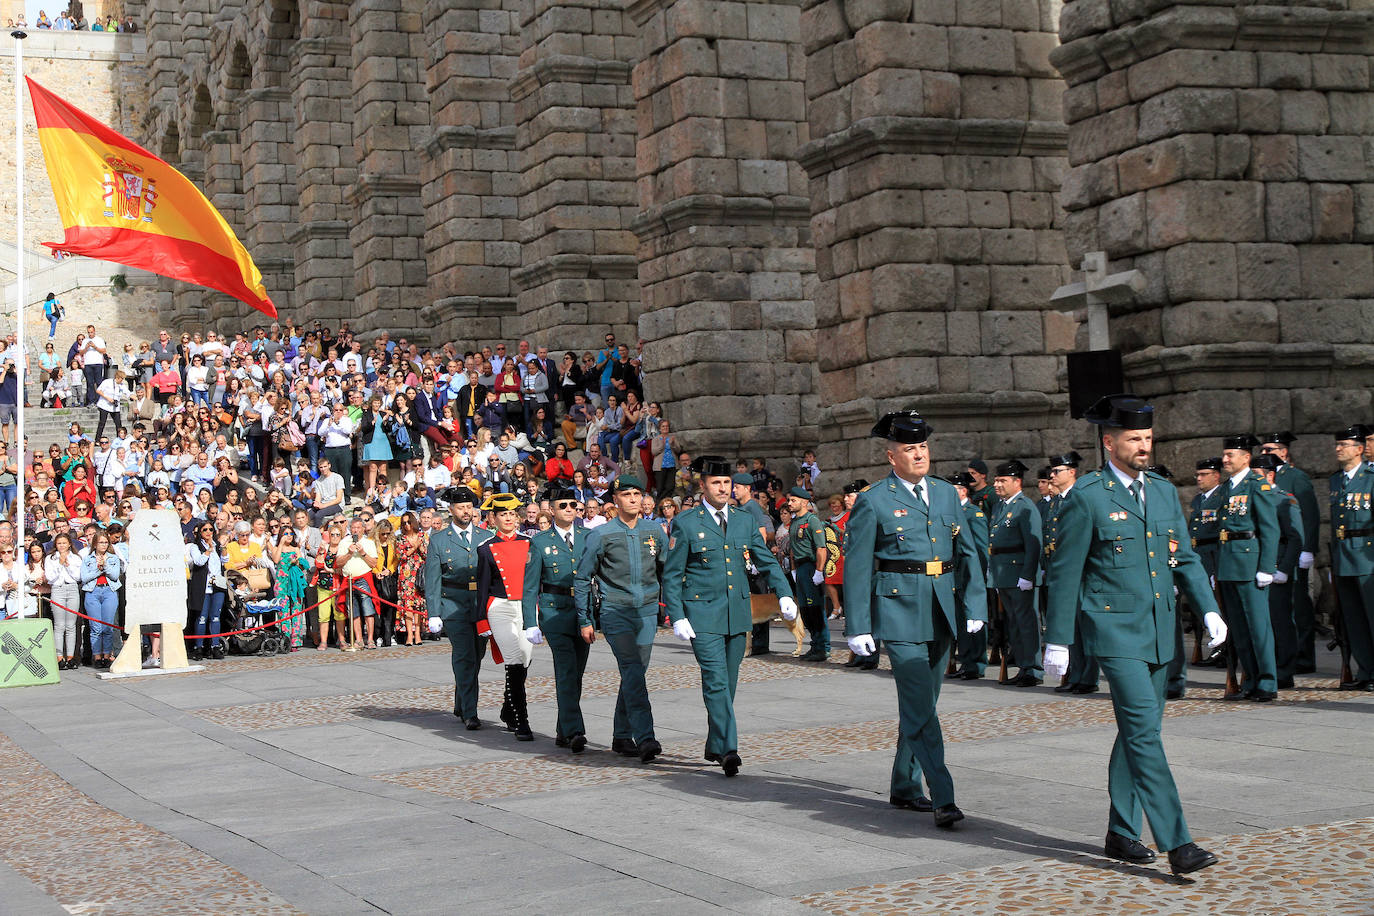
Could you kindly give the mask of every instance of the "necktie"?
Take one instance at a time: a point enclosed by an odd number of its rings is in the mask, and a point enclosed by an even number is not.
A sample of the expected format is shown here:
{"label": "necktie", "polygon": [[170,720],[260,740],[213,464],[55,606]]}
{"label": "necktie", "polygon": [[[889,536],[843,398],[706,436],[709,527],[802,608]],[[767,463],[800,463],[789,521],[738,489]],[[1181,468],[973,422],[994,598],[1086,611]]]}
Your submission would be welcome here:
{"label": "necktie", "polygon": [[717,517],[723,538],[727,533],[727,512],[723,510],[718,513]]}
{"label": "necktie", "polygon": [[574,537],[574,533],[570,529],[565,536],[565,539],[568,545],[569,549],[573,548]]}
{"label": "necktie", "polygon": [[1144,509],[1143,492],[1143,482],[1138,480],[1128,486],[1128,489],[1139,506],[1143,513]]}
{"label": "necktie", "polygon": [[469,537],[466,531],[460,531],[459,535],[460,542],[465,549],[470,547]]}

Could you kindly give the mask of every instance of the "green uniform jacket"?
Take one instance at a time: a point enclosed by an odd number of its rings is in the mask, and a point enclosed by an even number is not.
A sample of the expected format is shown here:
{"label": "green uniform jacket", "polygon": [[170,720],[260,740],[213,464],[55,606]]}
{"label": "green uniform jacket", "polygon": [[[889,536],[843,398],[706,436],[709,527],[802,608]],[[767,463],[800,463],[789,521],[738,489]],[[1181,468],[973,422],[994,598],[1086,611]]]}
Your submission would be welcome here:
{"label": "green uniform jacket", "polygon": [[989,532],[988,588],[1015,588],[1019,579],[1035,581],[1042,551],[1040,515],[1032,500],[1023,492],[1006,502],[997,502],[989,513]]}
{"label": "green uniform jacket", "polygon": [[1279,504],[1277,508],[1277,518],[1280,530],[1279,548],[1276,560],[1276,569],[1292,579],[1296,569],[1301,550],[1305,549],[1303,545],[1303,530],[1300,505],[1295,495],[1276,487],[1279,494]]}
{"label": "green uniform jacket", "polygon": [[985,590],[988,540],[988,520],[986,514],[979,505],[970,500],[961,506],[965,521],[959,537],[971,541],[977,558],[977,563],[967,563],[962,552],[956,555],[957,570],[956,587],[961,594],[966,594],[970,589]]}
{"label": "green uniform jacket", "polygon": [[428,544],[424,566],[424,583],[427,607],[431,616],[437,616],[444,619],[474,623],[485,617],[485,608],[478,605],[476,587],[478,560],[478,547],[495,537],[493,532],[474,525],[471,546],[463,546],[454,527],[450,525],[431,534]]}
{"label": "green uniform jacket", "polygon": [[1189,521],[1190,543],[1203,562],[1209,576],[1215,576],[1219,551],[1218,532],[1218,514],[1221,504],[1222,487],[1219,483],[1209,494],[1196,493],[1191,502]]}
{"label": "green uniform jacket", "polygon": [[660,598],[660,578],[666,553],[667,537],[658,523],[639,520],[632,529],[616,517],[591,531],[576,565],[574,579],[575,605],[580,626],[592,626],[590,607],[591,584],[594,577],[600,583],[603,614],[607,608],[643,611],[651,606],[656,614]]}
{"label": "green uniform jacket", "polygon": [[756,518],[747,511],[727,507],[727,534],[722,536],[719,527],[704,505],[675,517],[664,566],[662,592],[666,611],[674,622],[686,617],[697,634],[735,635],[750,631],[753,625],[749,585],[746,567],[751,561],[767,577],[772,591],[780,597],[792,597],[792,593],[781,567],[760,534]]}
{"label": "green uniform jacket", "polygon": [[[1331,507],[1331,554],[1334,574],[1342,576],[1366,576],[1374,574],[1374,507],[1370,506],[1374,498],[1374,472],[1363,462],[1357,469],[1353,478],[1347,482],[1344,473],[1339,472],[1330,478]],[[1356,531],[1364,532],[1358,535],[1348,534]]]}
{"label": "green uniform jacket", "polygon": [[789,549],[794,571],[802,563],[815,563],[818,550],[825,548],[825,524],[815,512],[808,512],[793,518],[789,530]]}
{"label": "green uniform jacket", "polygon": [[[891,472],[888,477],[862,491],[850,513],[845,540],[845,570],[846,636],[871,634],[876,640],[903,642],[932,642],[935,638],[935,616],[942,613],[951,633],[955,635],[954,570],[938,576],[916,573],[880,571],[877,567],[882,560],[921,563],[938,561],[955,562],[956,556],[966,569],[977,569],[980,561],[975,545],[975,537],[965,533],[965,514],[952,484],[927,476],[929,509]],[[986,590],[974,587],[963,596],[965,615],[968,620],[986,620]]]}
{"label": "green uniform jacket", "polygon": [[[574,636],[578,635],[578,618],[572,593],[577,560],[589,537],[584,529],[574,526],[572,548],[554,526],[531,537],[527,564],[523,580],[522,610],[526,629],[538,625],[544,633],[561,633]],[[558,589],[561,594],[544,591],[549,587]]]}
{"label": "green uniform jacket", "polygon": [[1313,485],[1309,476],[1303,471],[1286,462],[1275,473],[1275,485],[1293,495],[1297,500],[1301,517],[1302,545],[1300,550],[1316,554],[1320,534],[1320,513]]}
{"label": "green uniform jacket", "polygon": [[[1280,533],[1278,519],[1279,493],[1258,470],[1251,470],[1236,486],[1229,477],[1221,483],[1221,504],[1218,511],[1219,545],[1216,577],[1218,581],[1246,581],[1254,579],[1256,572],[1273,573],[1276,569]],[[1229,538],[1232,532],[1253,532],[1258,536],[1247,539]]]}
{"label": "green uniform jacket", "polygon": [[[1099,657],[1140,659],[1152,664],[1164,664],[1173,658],[1176,612],[1173,585],[1178,585],[1201,615],[1218,610],[1205,570],[1186,535],[1187,528],[1175,487],[1162,477],[1146,472],[1145,496],[1149,517],[1147,522],[1139,503],[1110,471],[1093,471],[1079,478],[1059,515],[1058,540],[1048,574],[1047,643],[1070,646],[1077,639],[1085,653]],[[1074,633],[1080,620],[1082,632]]]}

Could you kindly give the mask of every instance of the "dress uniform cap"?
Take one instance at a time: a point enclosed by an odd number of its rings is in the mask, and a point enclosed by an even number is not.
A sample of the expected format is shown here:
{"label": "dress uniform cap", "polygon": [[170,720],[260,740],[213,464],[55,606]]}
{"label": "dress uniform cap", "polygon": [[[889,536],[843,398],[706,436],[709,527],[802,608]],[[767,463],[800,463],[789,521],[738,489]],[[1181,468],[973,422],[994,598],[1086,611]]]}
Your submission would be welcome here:
{"label": "dress uniform cap", "polygon": [[632,475],[626,475],[617,478],[612,486],[613,492],[617,493],[634,490],[644,491],[644,485],[640,480]]}
{"label": "dress uniform cap", "polygon": [[1084,419],[1093,424],[1110,428],[1129,429],[1148,429],[1153,427],[1153,407],[1142,399],[1131,394],[1122,393],[1103,397],[1093,404],[1084,414]]}
{"label": "dress uniform cap", "polygon": [[507,511],[520,509],[524,504],[517,495],[509,493],[492,494],[482,506],[482,511]]}
{"label": "dress uniform cap", "polygon": [[752,475],[745,473],[737,473],[732,476],[732,484],[738,485],[753,486],[754,482]]}
{"label": "dress uniform cap", "polygon": [[728,460],[722,457],[713,455],[705,455],[695,458],[690,465],[690,469],[704,477],[732,476],[732,465]]}
{"label": "dress uniform cap", "polygon": [[1275,456],[1269,453],[1265,453],[1255,457],[1251,463],[1251,467],[1257,469],[1265,471],[1276,471],[1282,466],[1282,462]]}
{"label": "dress uniform cap", "polygon": [[1081,456],[1075,450],[1062,454],[1048,456],[1048,460],[1050,467],[1066,466],[1064,467],[1074,468],[1078,467],[1082,460]]}
{"label": "dress uniform cap", "polygon": [[1051,476],[1051,471],[1049,465],[1040,467],[1037,473],[1037,480],[1049,480]]}
{"label": "dress uniform cap", "polygon": [[794,497],[809,501],[813,498],[811,493],[801,486],[795,486],[789,490],[788,495]]}
{"label": "dress uniform cap", "polygon": [[1286,447],[1290,445],[1298,438],[1288,431],[1281,431],[1262,434],[1259,438],[1260,444],[1276,443]]}
{"label": "dress uniform cap", "polygon": [[974,477],[966,471],[961,471],[952,475],[948,478],[950,483],[967,488],[972,489],[975,485]]}
{"label": "dress uniform cap", "polygon": [[466,503],[476,506],[478,502],[476,495],[466,486],[451,486],[437,494],[439,499],[449,504]]}
{"label": "dress uniform cap", "polygon": [[1350,440],[1359,442],[1363,442],[1373,431],[1370,427],[1363,424],[1354,424],[1335,433],[1335,440]]}
{"label": "dress uniform cap", "polygon": [[1153,465],[1147,466],[1146,471],[1169,480],[1173,480],[1173,476],[1168,467],[1162,464]]}
{"label": "dress uniform cap", "polygon": [[1247,434],[1243,435],[1228,436],[1223,438],[1222,445],[1223,450],[1227,449],[1252,450],[1260,445],[1260,440],[1253,435]]}
{"label": "dress uniform cap", "polygon": [[1195,465],[1195,470],[1209,470],[1222,471],[1222,462],[1220,458],[1215,457],[1198,460]]}
{"label": "dress uniform cap", "polygon": [[1010,477],[1021,478],[1030,469],[1019,460],[1013,459],[1010,461],[997,465],[995,469],[995,477]]}
{"label": "dress uniform cap", "polygon": [[842,491],[846,494],[857,493],[862,491],[869,486],[869,482],[863,479],[855,479],[844,486]]}
{"label": "dress uniform cap", "polygon": [[933,430],[915,410],[909,410],[886,414],[872,427],[871,436],[905,444],[912,444],[925,442]]}

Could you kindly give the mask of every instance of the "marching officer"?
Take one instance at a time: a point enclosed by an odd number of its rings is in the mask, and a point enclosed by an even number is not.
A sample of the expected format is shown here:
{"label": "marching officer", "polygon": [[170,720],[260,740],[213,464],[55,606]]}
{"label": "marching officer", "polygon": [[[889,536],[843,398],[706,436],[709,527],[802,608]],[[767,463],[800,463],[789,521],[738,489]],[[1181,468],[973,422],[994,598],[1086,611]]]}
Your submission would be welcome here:
{"label": "marching officer", "polygon": [[[1188,519],[1190,544],[1202,563],[1216,599],[1215,582],[1219,542],[1218,531],[1218,512],[1221,502],[1221,458],[1213,457],[1197,461],[1195,465],[1195,479],[1197,491],[1191,501]],[[1186,693],[1187,671],[1187,657],[1184,652],[1182,613],[1175,617],[1175,654],[1169,666],[1166,699],[1182,699]],[[1201,619],[1190,602],[1185,601],[1186,606],[1193,612],[1196,625],[1202,627]]]}
{"label": "marching officer", "polygon": [[988,585],[996,590],[1003,609],[1008,642],[1013,660],[1019,669],[1017,677],[1010,677],[1002,683],[1021,687],[1037,686],[1043,682],[1039,619],[1034,602],[1034,583],[1038,570],[1042,547],[1041,519],[1035,505],[1022,491],[1022,479],[1028,468],[1021,462],[1014,459],[995,467],[994,488],[999,499],[989,513],[989,554]]}
{"label": "marching officer", "polygon": [[1218,518],[1219,551],[1217,581],[1234,644],[1246,681],[1244,691],[1234,697],[1269,703],[1278,696],[1273,633],[1266,590],[1272,583],[1278,554],[1279,527],[1277,518],[1278,492],[1251,466],[1252,450],[1259,442],[1252,434],[1223,438],[1222,465],[1226,478],[1223,483]]}
{"label": "marching officer", "polygon": [[970,494],[975,482],[969,472],[957,472],[952,478],[964,517],[962,536],[966,535],[972,541],[978,562],[972,564],[962,563],[961,554],[956,556],[956,580],[955,587],[957,602],[955,631],[957,668],[949,677],[967,680],[982,679],[986,665],[987,633],[985,626],[978,628],[977,632],[967,632],[969,590],[977,589],[983,596],[986,609],[986,564],[988,544],[988,522],[986,514],[978,504],[972,501]]}
{"label": "marching officer", "polygon": [[748,571],[751,566],[763,573],[779,599],[780,610],[786,620],[795,620],[798,610],[780,565],[770,551],[755,519],[746,511],[731,509],[731,463],[718,456],[699,456],[690,467],[701,475],[703,503],[675,518],[663,571],[663,601],[676,635],[689,641],[701,670],[701,686],[708,722],[704,759],[721,765],[726,776],[735,776],[741,767],[734,704],[739,669],[752,620]]}
{"label": "marching officer", "polygon": [[1153,862],[1157,855],[1140,841],[1143,812],[1160,849],[1166,850],[1174,874],[1190,873],[1217,863],[1217,857],[1192,842],[1160,738],[1168,663],[1174,652],[1175,582],[1202,612],[1214,646],[1226,638],[1226,628],[1217,612],[1202,565],[1184,536],[1186,526],[1174,486],[1147,471],[1153,440],[1153,408],[1130,394],[1102,398],[1085,413],[1085,419],[1101,427],[1108,463],[1103,469],[1083,475],[1061,511],[1057,545],[1049,571],[1050,591],[1045,668],[1050,677],[1062,674],[1068,665],[1068,644],[1081,639],[1107,677],[1119,732],[1109,766],[1110,815],[1104,851],[1107,857],[1137,864]]}
{"label": "marching officer", "polygon": [[[1083,459],[1075,450],[1065,453],[1049,456],[1051,481],[1056,493],[1051,507],[1045,551],[1046,567],[1051,562],[1058,543],[1058,535],[1064,505],[1071,495],[1078,478],[1078,469]],[[1098,690],[1099,668],[1096,659],[1085,652],[1082,641],[1070,646],[1070,659],[1067,680],[1055,687],[1055,691],[1081,695],[1094,693]],[[1048,577],[1046,573],[1046,592],[1048,592]]]}
{"label": "marching officer", "polygon": [[798,485],[789,491],[788,502],[792,517],[789,533],[789,546],[796,589],[795,593],[803,620],[811,635],[811,649],[800,658],[804,661],[828,661],[830,646],[830,637],[825,611],[825,600],[820,587],[827,558],[824,522],[813,512],[811,493]]}
{"label": "marching officer", "polygon": [[[769,522],[766,511],[755,497],[753,475],[740,471],[732,476],[732,494],[738,506],[742,511],[747,512],[767,544],[769,540],[768,531]],[[770,622],[766,621],[753,626],[750,656],[766,655],[770,653]],[[761,584],[755,575],[750,575],[751,593],[763,593]]]}
{"label": "marching officer", "polygon": [[1354,680],[1340,683],[1341,689],[1374,691],[1374,504],[1374,471],[1363,459],[1363,446],[1374,431],[1360,423],[1335,434],[1336,456],[1340,470],[1330,478],[1332,573],[1351,656],[1355,669]]}
{"label": "marching officer", "polygon": [[618,476],[612,486],[617,515],[590,532],[575,568],[574,597],[580,630],[591,626],[591,587],[594,579],[601,590],[601,628],[619,666],[620,684],[613,725],[612,750],[626,756],[638,756],[642,763],[651,761],[663,751],[656,738],[645,676],[651,655],[659,611],[660,581],[668,538],[657,524],[641,520],[644,485],[632,475]]}
{"label": "marching officer", "polygon": [[477,714],[478,676],[484,645],[477,629],[478,622],[486,619],[486,609],[477,602],[478,548],[493,537],[493,533],[474,524],[477,502],[476,496],[467,487],[449,487],[442,496],[449,504],[451,525],[433,533],[429,539],[424,566],[425,592],[431,616],[442,619],[444,632],[451,644],[451,665],[455,680],[454,715],[460,718],[468,730],[481,729],[481,722]]}
{"label": "marching officer", "polygon": [[[944,745],[936,710],[947,655],[953,642],[956,612],[954,557],[971,570],[979,568],[973,538],[962,534],[965,516],[953,485],[930,475],[929,425],[916,411],[887,414],[873,428],[872,435],[887,441],[886,455],[893,472],[860,494],[852,510],[846,532],[846,628],[850,650],[862,656],[875,652],[875,640],[886,642],[898,697],[899,739],[891,777],[890,802],[896,807],[919,811],[933,810],[936,827],[950,827],[964,816],[955,803],[952,778],[944,762]],[[985,593],[976,582],[966,593],[967,632],[983,630],[986,618]],[[930,788],[930,799],[920,794],[922,773]]]}
{"label": "marching officer", "polygon": [[1315,491],[1310,477],[1291,463],[1290,446],[1297,438],[1290,432],[1284,431],[1260,435],[1262,452],[1274,455],[1281,463],[1274,477],[1275,485],[1293,495],[1297,500],[1302,522],[1302,543],[1299,553],[1298,566],[1293,584],[1293,612],[1296,635],[1296,656],[1294,672],[1301,674],[1315,672],[1315,610],[1309,593],[1310,572],[1314,565],[1320,533],[1320,515]]}
{"label": "marching officer", "polygon": [[1293,689],[1297,655],[1297,635],[1294,617],[1294,589],[1300,553],[1303,547],[1303,526],[1299,502],[1296,495],[1276,484],[1276,473],[1283,463],[1273,453],[1262,453],[1253,460],[1252,467],[1259,471],[1274,488],[1278,499],[1276,514],[1280,533],[1274,580],[1267,590],[1271,625],[1274,636],[1276,677],[1278,689]]}
{"label": "marching officer", "polygon": [[569,747],[573,754],[582,753],[587,742],[580,704],[583,677],[591,645],[596,639],[594,627],[580,625],[574,602],[574,576],[577,560],[588,539],[587,533],[575,525],[577,501],[575,492],[565,487],[553,487],[548,494],[552,513],[552,525],[531,538],[528,562],[523,582],[522,608],[527,639],[534,645],[547,640],[552,655],[558,713],[555,741],[558,747]]}

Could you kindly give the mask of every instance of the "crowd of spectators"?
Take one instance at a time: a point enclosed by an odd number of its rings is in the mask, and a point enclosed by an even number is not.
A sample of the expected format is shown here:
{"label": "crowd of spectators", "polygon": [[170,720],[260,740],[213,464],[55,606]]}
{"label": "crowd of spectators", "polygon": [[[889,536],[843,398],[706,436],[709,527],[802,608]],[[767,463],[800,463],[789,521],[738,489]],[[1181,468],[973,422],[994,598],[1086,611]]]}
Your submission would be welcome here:
{"label": "crowd of spectators", "polygon": [[[137,33],[139,28],[132,15],[127,15],[123,21],[117,20],[115,16],[110,15],[89,20],[82,14],[73,15],[70,9],[64,9],[54,18],[50,18],[44,10],[39,10],[33,27],[41,30],[106,32],[119,33]],[[27,28],[28,24],[25,14],[20,12],[15,18],[7,18],[7,29]]]}
{"label": "crowd of spectators", "polygon": [[[467,487],[479,498],[511,492],[527,504],[523,530],[531,534],[552,524],[546,492],[554,483],[572,488],[578,501],[578,523],[593,528],[615,515],[608,491],[621,474],[647,481],[646,519],[666,526],[698,497],[686,453],[657,402],[644,400],[640,354],[608,333],[597,351],[555,353],[524,340],[463,352],[452,343],[429,349],[384,333],[364,344],[348,327],[267,325],[221,338],[216,332],[169,334],[112,351],[101,332],[89,325],[69,344],[58,340],[56,319],[38,361],[42,408],[76,404],[99,408],[94,433],[73,422],[64,441],[23,456],[29,575],[23,613],[53,614],[62,663],[108,665],[110,628],[119,621],[128,524],[145,507],[173,509],[181,518],[190,573],[188,633],[213,637],[220,630],[236,573],[278,603],[278,617],[313,608],[281,626],[292,648],[359,650],[392,643],[419,644],[429,620],[417,585],[428,532],[449,522],[443,495],[449,487]],[[809,469],[785,486],[758,458],[748,468],[772,524],[786,530],[785,488],[814,479]],[[191,655],[223,656],[219,639],[192,642]],[[76,635],[86,622],[67,615],[79,602],[91,618],[89,647]]]}

